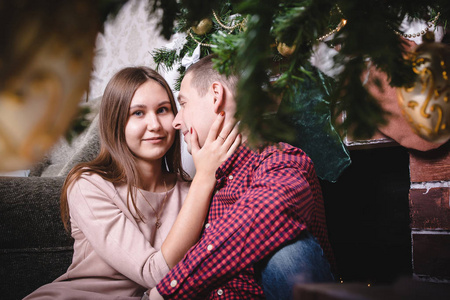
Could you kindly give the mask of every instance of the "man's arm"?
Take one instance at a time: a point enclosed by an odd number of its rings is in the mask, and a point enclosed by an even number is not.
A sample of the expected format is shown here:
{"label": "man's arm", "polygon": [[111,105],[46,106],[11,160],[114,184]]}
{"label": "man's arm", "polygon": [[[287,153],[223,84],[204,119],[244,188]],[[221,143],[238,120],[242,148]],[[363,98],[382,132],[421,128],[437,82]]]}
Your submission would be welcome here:
{"label": "man's arm", "polygon": [[173,268],[157,287],[159,292],[165,299],[169,299],[173,296],[189,299],[206,297],[213,289],[222,285],[239,272],[265,257],[276,249],[282,244],[295,238],[306,228],[306,221],[312,213],[313,207],[313,196],[307,179],[309,175],[304,167],[311,163],[305,155],[299,162],[298,154],[290,158],[277,153],[267,157],[254,173],[252,184],[237,202],[231,206],[223,216],[206,229],[202,239],[192,248],[181,262]]}

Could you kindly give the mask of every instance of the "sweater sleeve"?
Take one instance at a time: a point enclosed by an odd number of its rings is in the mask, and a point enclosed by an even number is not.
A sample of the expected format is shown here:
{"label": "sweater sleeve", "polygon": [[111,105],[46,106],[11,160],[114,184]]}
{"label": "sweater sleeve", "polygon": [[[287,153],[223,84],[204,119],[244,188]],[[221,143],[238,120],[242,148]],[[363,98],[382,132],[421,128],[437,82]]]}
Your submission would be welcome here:
{"label": "sweater sleeve", "polygon": [[[145,237],[136,224],[130,217],[130,213],[125,204],[119,198],[112,184],[95,175],[84,175],[73,183],[68,192],[68,200],[70,211],[71,221],[75,223],[91,245],[95,252],[109,265],[123,275],[147,288],[152,288],[168,273],[169,269],[161,252],[155,249]],[[74,238],[77,233],[73,232]]]}

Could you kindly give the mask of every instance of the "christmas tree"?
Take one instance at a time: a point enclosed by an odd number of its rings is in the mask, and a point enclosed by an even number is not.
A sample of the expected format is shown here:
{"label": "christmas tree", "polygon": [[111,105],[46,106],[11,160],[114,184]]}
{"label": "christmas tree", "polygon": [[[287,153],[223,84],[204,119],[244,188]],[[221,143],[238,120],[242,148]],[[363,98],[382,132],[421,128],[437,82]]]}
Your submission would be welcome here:
{"label": "christmas tree", "polygon": [[[180,61],[193,55],[196,49],[200,48],[200,58],[212,52],[218,56],[215,66],[221,73],[228,74],[234,72],[242,74],[237,91],[237,116],[243,125],[250,129],[252,141],[287,141],[295,144],[299,138],[299,117],[306,118],[312,114],[318,123],[306,125],[323,132],[320,136],[340,142],[335,130],[342,136],[350,130],[354,138],[369,138],[385,120],[385,113],[377,101],[365,88],[365,84],[380,85],[376,82],[362,82],[369,65],[373,65],[386,74],[390,85],[394,87],[407,87],[412,85],[416,76],[413,70],[411,61],[406,58],[408,38],[420,36],[435,29],[438,24],[445,26],[448,19],[450,4],[446,1],[387,1],[383,0],[363,1],[344,0],[340,1],[315,0],[303,1],[260,1],[256,0],[226,1],[168,1],[154,2],[154,9],[163,9],[163,16],[160,26],[162,34],[169,39],[174,33],[185,33],[185,41],[176,49],[158,49],[153,54],[157,66],[171,69],[176,65],[180,74],[179,83],[183,77],[185,68]],[[314,56],[323,48],[328,48],[333,55],[328,71],[319,70],[312,64]],[[401,23],[405,21],[424,20],[427,25],[413,36],[405,34]],[[282,99],[281,104],[274,114],[274,99]],[[311,151],[320,153],[320,148]]]}
{"label": "christmas tree", "polygon": [[[307,69],[316,44],[325,43],[331,47],[341,45],[334,61],[336,67],[343,66],[343,70],[336,79],[336,84],[329,99],[334,119],[345,110],[347,116],[341,128],[354,128],[354,135],[361,137],[370,137],[379,124],[383,121],[383,113],[381,109],[362,86],[361,77],[367,66],[367,61],[371,60],[377,67],[386,72],[392,86],[406,86],[412,82],[414,77],[409,61],[405,59],[405,39],[399,38],[403,31],[399,28],[403,20],[416,18],[429,20],[434,27],[437,23],[446,25],[450,4],[446,1],[385,1],[381,0],[367,1],[333,1],[321,0],[299,1],[260,1],[254,0],[232,1],[180,1],[171,0],[154,3],[154,8],[161,8],[164,12],[161,24],[161,31],[167,39],[176,32],[188,32],[187,43],[177,55],[173,52],[169,55],[163,51],[155,54],[155,60],[169,68],[188,53],[191,54],[199,42],[205,45],[201,50],[201,56],[214,52],[218,55],[217,68],[223,73],[246,70],[247,77],[242,78],[239,90],[240,107],[239,112],[243,121],[255,132],[267,138],[279,136],[279,133],[270,132],[276,128],[263,126],[257,120],[266,113],[265,107],[273,103],[271,94],[285,94],[296,81],[301,81],[310,75]],[[275,64],[283,75],[273,84],[269,84]],[[262,111],[254,112],[260,106]]]}

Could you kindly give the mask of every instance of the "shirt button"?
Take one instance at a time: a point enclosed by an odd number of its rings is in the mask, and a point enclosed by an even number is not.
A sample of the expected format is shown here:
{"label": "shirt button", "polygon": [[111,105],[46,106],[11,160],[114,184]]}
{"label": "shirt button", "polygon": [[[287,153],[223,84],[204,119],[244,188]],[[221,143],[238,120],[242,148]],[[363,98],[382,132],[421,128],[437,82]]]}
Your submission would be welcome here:
{"label": "shirt button", "polygon": [[170,285],[171,287],[175,287],[177,284],[177,280],[172,280],[170,283]]}
{"label": "shirt button", "polygon": [[205,228],[209,228],[210,227],[210,223],[206,223],[208,224],[205,224]]}
{"label": "shirt button", "polygon": [[219,296],[223,295],[223,290],[221,289],[220,288],[217,292],[217,293]]}
{"label": "shirt button", "polygon": [[210,244],[207,246],[207,250],[210,251],[213,249],[213,245],[211,244]]}
{"label": "shirt button", "polygon": [[228,179],[229,177],[229,180],[232,180],[234,178],[233,175],[229,175]]}

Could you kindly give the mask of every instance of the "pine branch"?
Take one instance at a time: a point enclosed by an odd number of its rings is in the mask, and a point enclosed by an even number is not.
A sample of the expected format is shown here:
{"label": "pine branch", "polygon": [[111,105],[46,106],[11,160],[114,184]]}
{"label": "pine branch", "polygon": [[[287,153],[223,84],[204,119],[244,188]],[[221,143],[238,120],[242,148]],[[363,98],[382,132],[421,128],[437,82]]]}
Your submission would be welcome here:
{"label": "pine branch", "polygon": [[172,70],[174,66],[178,59],[177,55],[176,50],[172,50],[165,48],[159,48],[151,52],[153,59],[156,64],[156,69],[157,71],[161,70],[168,71]]}
{"label": "pine branch", "polygon": [[271,116],[269,108],[273,107],[274,101],[271,91],[272,90],[267,70],[270,69],[269,58],[271,53],[270,46],[273,42],[270,32],[272,24],[273,12],[278,6],[278,2],[272,0],[270,3],[253,0],[241,1],[237,11],[242,14],[251,14],[247,23],[247,29],[243,35],[244,44],[239,44],[234,62],[234,66],[241,75],[237,91],[237,116],[253,135],[250,141],[255,144],[268,141],[277,141],[282,140],[290,142],[294,137],[294,130],[281,120]]}

